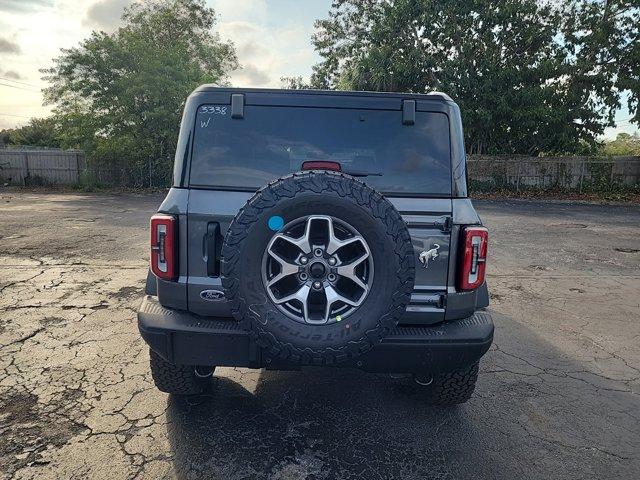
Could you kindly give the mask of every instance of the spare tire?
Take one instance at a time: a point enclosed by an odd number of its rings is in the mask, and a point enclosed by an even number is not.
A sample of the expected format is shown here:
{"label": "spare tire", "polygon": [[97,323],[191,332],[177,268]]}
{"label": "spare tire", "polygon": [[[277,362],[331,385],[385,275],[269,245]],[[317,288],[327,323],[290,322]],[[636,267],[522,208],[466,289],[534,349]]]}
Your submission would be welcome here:
{"label": "spare tire", "polygon": [[380,194],[365,184],[345,174],[325,171],[308,171],[285,176],[259,190],[236,215],[227,231],[222,249],[222,283],[233,315],[271,355],[296,364],[331,364],[351,359],[366,352],[385,337],[396,324],[408,305],[414,282],[414,256],[410,236],[405,223],[393,205]]}

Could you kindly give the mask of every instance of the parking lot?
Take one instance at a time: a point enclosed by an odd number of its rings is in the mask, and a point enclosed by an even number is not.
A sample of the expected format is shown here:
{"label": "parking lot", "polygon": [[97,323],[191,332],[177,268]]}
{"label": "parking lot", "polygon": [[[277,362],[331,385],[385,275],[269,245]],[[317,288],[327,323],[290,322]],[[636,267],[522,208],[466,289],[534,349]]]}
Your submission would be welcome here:
{"label": "parking lot", "polygon": [[489,280],[496,331],[495,343],[483,362],[476,395],[465,406],[449,409],[427,407],[412,380],[337,369],[305,369],[296,373],[218,368],[209,394],[187,401],[157,392],[149,378],[147,350],[137,332],[135,317],[146,274],[148,218],[162,199],[162,195],[112,195],[24,192],[17,190],[0,193],[0,472],[7,478],[162,478],[379,479],[396,478],[638,478],[640,466],[640,206],[579,205],[564,202],[484,201],[475,203],[491,233]]}

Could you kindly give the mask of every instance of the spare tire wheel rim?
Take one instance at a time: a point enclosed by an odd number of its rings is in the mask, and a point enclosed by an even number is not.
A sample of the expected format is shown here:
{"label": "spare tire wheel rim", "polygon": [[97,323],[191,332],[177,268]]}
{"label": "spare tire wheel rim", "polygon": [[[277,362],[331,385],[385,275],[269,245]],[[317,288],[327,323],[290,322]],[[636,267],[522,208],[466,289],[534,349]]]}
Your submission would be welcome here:
{"label": "spare tire wheel rim", "polygon": [[262,263],[262,279],[269,297],[279,310],[292,319],[303,324],[326,325],[342,321],[356,311],[366,299],[371,289],[374,272],[374,263],[368,244],[362,235],[346,221],[327,215],[312,215],[298,218],[286,224],[269,242],[264,253]]}

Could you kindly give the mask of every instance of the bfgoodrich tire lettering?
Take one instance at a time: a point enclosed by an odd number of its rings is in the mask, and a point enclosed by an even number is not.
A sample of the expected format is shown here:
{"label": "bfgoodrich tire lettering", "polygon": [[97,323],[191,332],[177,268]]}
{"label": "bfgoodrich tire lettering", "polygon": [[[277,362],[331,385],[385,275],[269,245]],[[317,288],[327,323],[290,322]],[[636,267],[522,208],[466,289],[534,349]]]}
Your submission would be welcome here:
{"label": "bfgoodrich tire lettering", "polygon": [[[341,173],[313,171],[293,174],[282,178],[260,189],[236,215],[227,232],[222,250],[222,283],[233,314],[253,336],[257,342],[271,354],[294,363],[311,364],[329,364],[351,359],[367,351],[383,339],[396,324],[409,302],[414,282],[414,259],[411,241],[406,225],[397,211],[383,196],[363,183]],[[348,222],[365,238],[375,263],[375,274],[370,292],[361,306],[344,321],[321,325],[305,324],[288,317],[269,298],[261,275],[262,257],[269,241],[276,233],[269,228],[269,219],[278,216],[286,221],[310,215],[326,215]]]}

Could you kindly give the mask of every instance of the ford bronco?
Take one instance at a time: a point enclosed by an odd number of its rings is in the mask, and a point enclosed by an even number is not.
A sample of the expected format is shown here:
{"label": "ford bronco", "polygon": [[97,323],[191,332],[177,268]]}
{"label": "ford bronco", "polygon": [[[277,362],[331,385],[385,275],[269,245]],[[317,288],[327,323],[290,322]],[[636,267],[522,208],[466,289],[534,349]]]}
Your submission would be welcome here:
{"label": "ford bronco", "polygon": [[201,394],[217,366],[277,369],[295,369],[305,366],[353,367],[372,372],[412,374],[432,403],[442,405],[462,404],[472,396],[478,374],[478,363],[492,343],[494,326],[488,311],[489,298],[485,277],[488,235],[468,196],[465,157],[460,109],[445,93],[415,94],[330,91],[235,89],[204,85],[195,90],[186,101],[175,158],[173,185],[151,221],[150,266],[144,298],[138,314],[139,331],[150,348],[150,365],[154,382],[161,391],[180,395]]}

